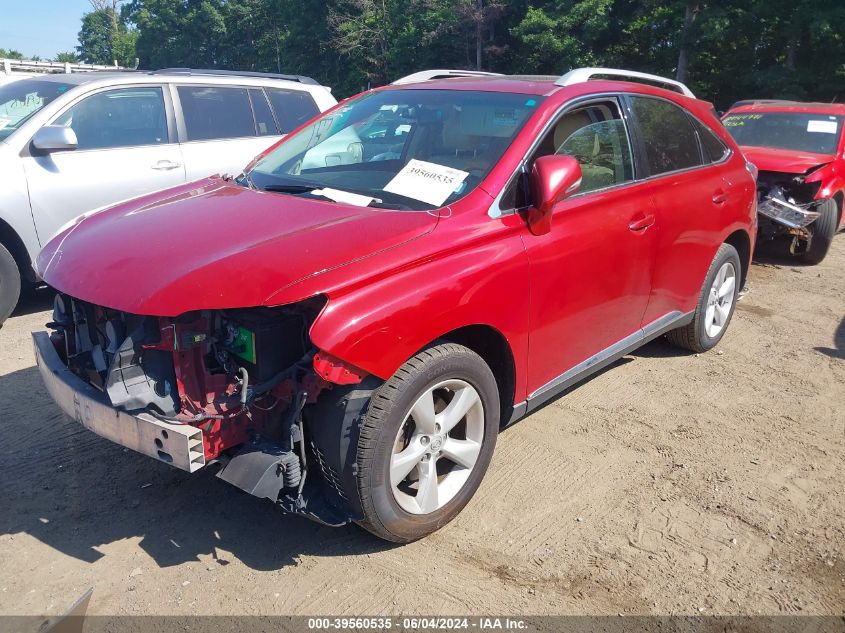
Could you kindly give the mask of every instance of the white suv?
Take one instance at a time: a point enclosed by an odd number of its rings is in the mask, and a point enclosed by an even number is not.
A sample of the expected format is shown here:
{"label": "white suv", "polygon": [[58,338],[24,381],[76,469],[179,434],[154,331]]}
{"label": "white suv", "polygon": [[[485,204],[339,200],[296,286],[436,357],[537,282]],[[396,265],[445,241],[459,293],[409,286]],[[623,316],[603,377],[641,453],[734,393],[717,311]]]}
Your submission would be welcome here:
{"label": "white suv", "polygon": [[[250,160],[299,125],[338,103],[328,89],[308,77],[206,70],[169,69],[147,73],[107,72],[42,75],[0,86],[0,308],[0,325],[16,306],[22,282],[38,282],[31,263],[38,251],[60,228],[82,214],[115,203],[217,173],[238,175]],[[174,236],[174,243],[190,236]]]}

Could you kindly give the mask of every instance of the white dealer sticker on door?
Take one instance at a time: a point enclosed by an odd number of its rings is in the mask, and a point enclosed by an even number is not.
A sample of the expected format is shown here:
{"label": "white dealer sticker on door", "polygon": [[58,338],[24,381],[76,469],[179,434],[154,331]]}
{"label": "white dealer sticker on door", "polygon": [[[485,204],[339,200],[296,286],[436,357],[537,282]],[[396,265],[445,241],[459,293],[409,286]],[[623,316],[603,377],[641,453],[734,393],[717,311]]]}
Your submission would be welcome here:
{"label": "white dealer sticker on door", "polygon": [[383,189],[385,191],[422,201],[435,206],[441,205],[454,191],[460,187],[469,174],[463,171],[433,163],[412,159],[405,166]]}
{"label": "white dealer sticker on door", "polygon": [[809,120],[807,126],[807,132],[817,132],[835,134],[837,131],[837,121],[815,120]]}

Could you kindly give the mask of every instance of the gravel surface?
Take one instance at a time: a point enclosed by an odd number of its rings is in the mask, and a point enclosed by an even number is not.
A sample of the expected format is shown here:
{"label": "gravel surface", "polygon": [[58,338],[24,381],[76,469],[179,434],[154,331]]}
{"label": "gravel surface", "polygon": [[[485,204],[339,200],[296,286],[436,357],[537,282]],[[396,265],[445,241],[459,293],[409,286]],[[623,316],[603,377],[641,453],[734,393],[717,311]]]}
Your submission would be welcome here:
{"label": "gravel surface", "polygon": [[0,613],[25,615],[58,614],[88,587],[95,587],[88,613],[101,614],[648,614],[843,614],[845,599],[845,236],[839,236],[824,264],[808,268],[781,260],[755,264],[729,331],[717,350],[699,355],[682,353],[660,340],[627,357],[502,434],[493,463],[477,496],[453,524],[423,541],[400,547],[384,544],[353,526],[332,530],[289,515],[216,479],[211,469],[191,476],[102,440],[63,417],[47,395],[34,364],[29,334],[49,321],[50,292],[36,293],[0,331]]}

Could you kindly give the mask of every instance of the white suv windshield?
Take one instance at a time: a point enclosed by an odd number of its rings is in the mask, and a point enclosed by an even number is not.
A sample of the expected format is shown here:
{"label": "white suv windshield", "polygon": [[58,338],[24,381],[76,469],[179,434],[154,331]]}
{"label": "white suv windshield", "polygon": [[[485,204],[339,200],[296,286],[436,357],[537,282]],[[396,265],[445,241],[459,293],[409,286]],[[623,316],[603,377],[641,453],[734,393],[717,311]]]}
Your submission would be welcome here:
{"label": "white suv windshield", "polygon": [[53,100],[73,87],[72,85],[54,81],[34,79],[23,79],[0,86],[0,142],[8,137],[29,118]]}
{"label": "white suv windshield", "polygon": [[299,132],[287,138],[277,149],[261,159],[246,177],[251,185],[261,189],[298,195],[337,198],[323,193],[325,189],[360,194],[375,205],[416,210],[427,210],[453,202],[475,188],[498,161],[542,98],[533,95],[451,90],[404,90],[389,90],[366,94],[317,119]]}

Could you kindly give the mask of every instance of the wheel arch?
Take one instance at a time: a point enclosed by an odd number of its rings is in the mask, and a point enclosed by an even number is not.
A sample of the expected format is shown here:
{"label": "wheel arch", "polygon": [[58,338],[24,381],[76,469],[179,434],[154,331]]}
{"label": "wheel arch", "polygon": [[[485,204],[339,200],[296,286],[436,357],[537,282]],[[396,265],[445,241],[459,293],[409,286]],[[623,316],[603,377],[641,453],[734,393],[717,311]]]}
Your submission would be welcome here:
{"label": "wheel arch", "polygon": [[742,266],[740,273],[740,288],[744,287],[750,267],[752,254],[751,239],[747,232],[743,229],[739,229],[730,234],[723,242],[734,247],[738,252]]}
{"label": "wheel arch", "polygon": [[476,324],[458,328],[445,334],[438,339],[460,344],[470,349],[482,358],[492,371],[498,387],[501,411],[500,420],[500,426],[506,426],[514,410],[516,371],[513,352],[510,345],[504,335],[490,325],[482,324]]}
{"label": "wheel arch", "polygon": [[504,368],[504,383],[513,382],[515,387],[505,389],[507,406],[525,399],[527,387],[529,272],[522,241],[518,239],[492,239],[470,248],[456,250],[417,266],[408,267],[342,292],[329,290],[326,306],[310,327],[309,336],[315,347],[364,372],[387,381],[404,362],[437,340],[448,340],[463,344],[480,354],[491,365]]}
{"label": "wheel arch", "polygon": [[17,264],[22,278],[32,282],[37,280],[33,267],[31,258],[23,241],[14,228],[0,217],[0,243],[11,253]]}
{"label": "wheel arch", "polygon": [[837,229],[842,225],[843,213],[843,207],[845,204],[845,194],[842,189],[831,196],[837,205]]}

